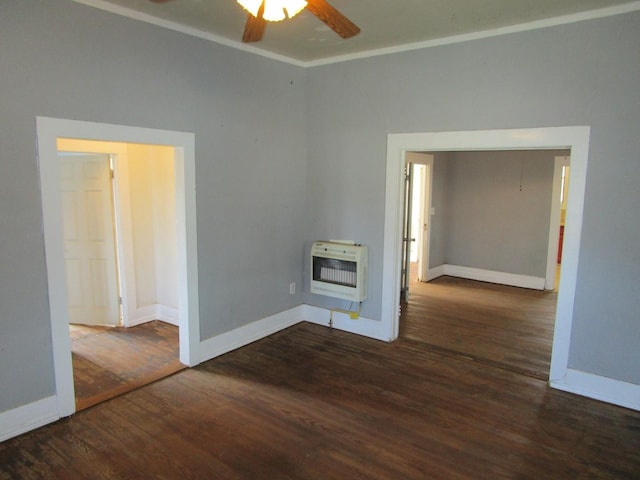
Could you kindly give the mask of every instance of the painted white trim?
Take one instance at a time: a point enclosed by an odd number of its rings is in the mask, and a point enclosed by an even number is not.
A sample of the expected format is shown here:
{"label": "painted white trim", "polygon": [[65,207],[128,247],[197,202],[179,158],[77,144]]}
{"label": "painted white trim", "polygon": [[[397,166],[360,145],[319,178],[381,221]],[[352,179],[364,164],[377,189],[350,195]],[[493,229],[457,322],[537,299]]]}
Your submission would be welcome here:
{"label": "painted white trim", "polygon": [[407,138],[404,142],[397,136],[390,134],[388,138],[387,149],[384,228],[383,239],[383,256],[381,314],[381,320],[388,330],[387,334],[392,341],[398,337],[399,313],[399,305],[401,282],[401,266],[402,246],[404,186],[403,170],[405,162],[405,152],[415,150],[404,146],[411,139]]}
{"label": "painted white trim", "polygon": [[580,251],[586,182],[589,148],[590,131],[589,127],[582,127],[582,131],[573,132],[575,136],[571,141],[571,184],[568,194],[567,207],[565,219],[564,241],[562,265],[560,277],[550,372],[550,380],[564,377],[568,367],[576,285]]}
{"label": "painted white trim", "polygon": [[236,49],[293,65],[306,68],[384,55],[465,42],[510,34],[563,25],[628,13],[640,10],[640,1],[635,1],[621,5],[612,6],[588,11],[498,28],[395,46],[323,58],[318,60],[304,61],[295,59],[291,57],[275,53],[247,44],[203,31],[128,8],[113,4],[104,0],[72,0],[78,3],[134,19],[223,45]]}
{"label": "painted white trim", "polygon": [[[266,318],[202,342],[201,349],[203,362],[254,342],[303,321],[328,327],[330,310],[304,304]],[[549,381],[552,387],[561,390],[639,411],[640,411],[640,386],[568,368],[564,379]],[[5,412],[0,413],[0,442],[46,425],[59,419],[56,396],[52,396]],[[379,322],[364,318],[353,320],[344,314],[334,314],[334,328],[380,340],[387,341],[384,337],[386,330],[378,327]]]}
{"label": "painted white trim", "polygon": [[590,132],[590,127],[584,126],[453,132],[396,134],[388,134],[385,203],[382,302],[381,318],[384,328],[391,339],[397,338],[399,317],[398,304],[400,283],[402,207],[402,170],[406,151],[464,151],[487,150],[552,149],[571,149],[571,186],[568,197],[563,261],[557,305],[550,374],[552,382],[564,378],[568,368],[574,302],[580,249]]}
{"label": "painted white trim", "polygon": [[57,413],[57,401],[55,396],[52,396],[0,413],[0,442],[4,441],[58,420],[60,418]]}
{"label": "painted white trim", "polygon": [[[175,22],[161,18],[129,8],[121,6],[102,0],[72,0],[77,3],[81,4],[140,21],[198,38],[246,52],[251,53],[267,58],[289,64],[301,67],[306,66],[305,62],[283,55],[274,53],[245,43],[207,32]],[[241,31],[238,31],[238,38],[241,38]]]}
{"label": "painted white trim", "polygon": [[54,372],[59,416],[64,417],[75,413],[75,404],[70,341],[68,326],[66,283],[58,280],[65,277],[64,270],[62,235],[62,223],[58,182],[57,138],[68,138],[129,143],[142,143],[173,146],[175,150],[176,213],[179,290],[180,361],[190,367],[199,363],[200,330],[198,292],[195,182],[195,138],[192,133],[180,132],[43,117],[36,118],[39,169],[42,195],[43,222],[53,353]]}
{"label": "painted white trim", "polygon": [[143,324],[157,319],[157,304],[147,305],[142,307],[134,308],[129,308],[129,312],[128,319],[124,326],[128,328]]}
{"label": "painted white trim", "polygon": [[166,305],[158,304],[156,306],[156,319],[160,321],[174,325],[179,327],[179,312],[177,308],[171,307]]}
{"label": "painted white trim", "polygon": [[[233,330],[208,339],[201,342],[201,363],[237,349],[304,321],[328,327],[329,323],[330,309],[303,304],[298,306],[251,323]],[[333,315],[334,328],[380,340],[389,341],[381,322],[362,317],[356,320],[350,319],[348,315],[337,312]]]}
{"label": "painted white trim", "polygon": [[445,264],[429,269],[427,272],[426,280],[427,282],[435,279],[441,276],[445,275]]}
{"label": "painted white trim", "polygon": [[301,305],[290,309],[264,318],[230,331],[202,341],[200,349],[201,355],[200,361],[204,362],[249,344],[285,329],[300,322],[303,317],[303,306]]}
{"label": "painted white trim", "polygon": [[632,12],[640,9],[640,1],[573,14],[572,14],[492,29],[451,36],[391,47],[371,50],[310,61],[304,63],[304,67],[312,67],[378,56],[404,52],[466,42],[540,29],[575,23]]}
{"label": "painted white trim", "polygon": [[200,321],[199,310],[197,234],[196,185],[195,156],[195,136],[191,134],[181,134],[181,144],[176,139],[173,143],[171,138],[167,138],[167,144],[181,147],[175,147],[174,160],[176,196],[176,219],[177,231],[176,242],[178,282],[179,340],[180,361],[185,365],[194,366],[200,362]]}
{"label": "painted white trim", "polygon": [[[379,340],[386,341],[391,341],[382,322],[363,317],[356,319],[352,319],[346,314],[339,312],[333,312],[333,328]],[[331,313],[329,309],[304,304],[303,307],[303,313],[302,318],[308,322],[328,327]]]}
{"label": "painted white trim", "polygon": [[179,311],[175,308],[160,304],[153,304],[137,309],[138,316],[130,319],[129,323],[124,326],[128,327],[132,327],[157,320],[162,321],[179,327]]}
{"label": "painted white trim", "polygon": [[537,277],[482,269],[472,267],[444,264],[438,270],[443,275],[505,285],[539,290],[543,290],[545,285],[545,279],[541,277]]}
{"label": "painted white trim", "polygon": [[587,397],[639,411],[640,411],[640,385],[633,384],[593,374],[572,369],[568,369],[564,378],[550,381],[550,385],[554,388]]}

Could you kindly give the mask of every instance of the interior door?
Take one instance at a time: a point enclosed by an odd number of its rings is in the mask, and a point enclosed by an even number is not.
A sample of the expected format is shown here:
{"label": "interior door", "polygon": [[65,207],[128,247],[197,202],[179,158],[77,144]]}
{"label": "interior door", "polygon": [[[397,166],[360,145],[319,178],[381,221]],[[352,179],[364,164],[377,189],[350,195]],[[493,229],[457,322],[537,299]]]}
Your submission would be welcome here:
{"label": "interior door", "polygon": [[84,155],[60,153],[60,184],[62,203],[64,246],[64,258],[68,297],[69,319],[71,323],[114,326],[120,324],[119,295],[115,247],[114,223],[110,159],[107,154],[88,154]]}

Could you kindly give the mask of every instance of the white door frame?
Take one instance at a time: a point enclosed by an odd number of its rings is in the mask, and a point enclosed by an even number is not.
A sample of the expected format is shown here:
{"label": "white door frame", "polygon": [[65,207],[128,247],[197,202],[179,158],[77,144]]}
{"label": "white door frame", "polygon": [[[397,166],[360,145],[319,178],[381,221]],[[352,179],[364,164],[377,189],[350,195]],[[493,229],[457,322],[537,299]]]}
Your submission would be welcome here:
{"label": "white door frame", "polygon": [[578,266],[583,214],[590,131],[590,127],[584,126],[561,127],[405,134],[389,134],[387,145],[383,264],[381,323],[386,337],[392,340],[398,337],[399,319],[398,302],[400,281],[403,179],[402,172],[406,152],[413,151],[522,150],[535,149],[571,149],[571,186],[568,197],[564,243],[563,261],[557,305],[550,372],[550,383],[562,383],[567,375],[574,303]]}
{"label": "white door frame", "polygon": [[53,357],[58,414],[61,418],[75,413],[75,402],[67,304],[66,282],[59,280],[65,278],[64,272],[62,223],[58,182],[57,138],[68,138],[129,143],[139,143],[174,146],[175,152],[176,211],[177,218],[179,305],[180,361],[190,367],[200,363],[200,342],[197,263],[196,212],[195,177],[195,139],[192,133],[171,131],[43,117],[37,117],[36,121],[39,168],[43,211],[43,223],[53,350]]}

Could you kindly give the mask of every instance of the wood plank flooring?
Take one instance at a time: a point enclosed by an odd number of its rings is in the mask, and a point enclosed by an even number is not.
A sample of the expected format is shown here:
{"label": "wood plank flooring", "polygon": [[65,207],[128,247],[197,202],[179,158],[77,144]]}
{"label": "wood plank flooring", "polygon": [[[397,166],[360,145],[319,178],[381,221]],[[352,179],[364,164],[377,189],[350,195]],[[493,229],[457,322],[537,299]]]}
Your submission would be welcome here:
{"label": "wood plank flooring", "polygon": [[544,380],[509,369],[430,347],[417,337],[419,316],[408,316],[404,326],[405,332],[397,342],[386,343],[304,322],[247,346],[81,412],[76,415],[0,444],[0,479],[64,478],[83,479],[340,479],[632,479],[640,477],[640,413],[549,388]]}
{"label": "wood plank flooring", "polygon": [[405,338],[421,342],[425,347],[444,354],[459,355],[493,366],[507,369],[546,380],[549,372],[557,298],[557,292],[539,291],[444,276],[427,283],[411,282],[409,302],[403,306],[400,322],[400,335]]}
{"label": "wood plank flooring", "polygon": [[81,410],[115,397],[172,374],[186,367],[179,362],[178,328],[160,321],[153,321],[129,328],[76,325],[70,325],[71,344],[76,402],[76,409]]}

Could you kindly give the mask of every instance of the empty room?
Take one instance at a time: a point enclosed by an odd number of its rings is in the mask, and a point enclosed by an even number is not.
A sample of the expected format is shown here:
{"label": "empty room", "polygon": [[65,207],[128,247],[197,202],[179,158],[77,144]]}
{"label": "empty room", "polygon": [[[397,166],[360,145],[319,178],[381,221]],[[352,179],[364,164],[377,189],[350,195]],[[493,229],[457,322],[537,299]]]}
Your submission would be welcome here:
{"label": "empty room", "polygon": [[[271,2],[167,0],[0,0],[0,478],[377,478],[637,478],[640,468],[640,187],[640,60],[640,2],[601,0],[450,2],[312,0],[274,7]],[[140,308],[140,324],[168,319],[174,324],[178,365],[163,378],[81,410],[76,403],[70,331],[72,303],[84,281],[72,279],[67,254],[60,141],[147,146],[171,152],[170,187],[128,184],[116,150],[103,151],[116,167],[110,178],[115,220],[105,231],[134,245],[134,256],[116,252],[119,291],[108,295],[118,317]],[[403,249],[411,240],[404,229],[405,168],[409,151],[434,155],[432,201],[422,219],[434,227],[422,287],[433,287],[424,308],[402,302]],[[570,157],[570,180],[562,218],[553,157],[536,164],[518,158],[498,168],[461,169],[437,160],[467,152],[533,152]],[[497,340],[485,327],[505,314],[534,326],[545,317],[542,362],[527,349],[539,340],[513,324],[502,330],[501,344],[511,349],[495,362],[475,340]],[[164,199],[151,214],[132,214],[124,228],[117,215],[124,193],[141,201]],[[459,296],[470,305],[459,317],[454,297],[436,293],[448,281],[478,285]],[[153,286],[128,273],[128,264],[153,258]],[[491,192],[487,176],[510,195],[494,204],[478,196],[478,185]],[[160,155],[150,153],[139,169],[140,179],[156,171]],[[507,300],[492,296],[495,287],[524,295]],[[526,299],[553,298],[542,313]],[[91,263],[92,280],[100,276],[102,260]],[[136,234],[148,223],[154,236]],[[114,328],[136,328],[115,318]],[[526,367],[508,367],[517,356]],[[437,344],[447,334],[455,344]],[[563,260],[555,280],[559,249]]]}

